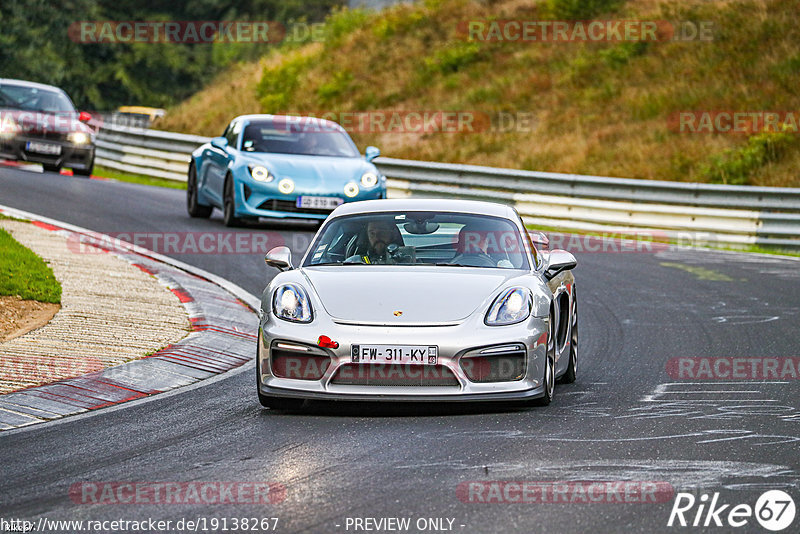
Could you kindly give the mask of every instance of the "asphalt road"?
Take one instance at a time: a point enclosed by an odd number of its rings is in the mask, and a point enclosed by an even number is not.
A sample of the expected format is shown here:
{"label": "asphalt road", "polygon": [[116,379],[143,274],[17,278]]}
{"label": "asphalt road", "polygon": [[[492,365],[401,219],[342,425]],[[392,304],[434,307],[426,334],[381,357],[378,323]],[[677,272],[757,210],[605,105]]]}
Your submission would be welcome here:
{"label": "asphalt road", "polygon": [[[800,263],[782,258],[690,250],[663,250],[658,252],[576,253],[580,303],[581,357],[578,382],[557,387],[554,403],[545,409],[503,405],[312,405],[297,415],[262,410],[256,398],[252,369],[215,382],[134,405],[0,435],[0,516],[5,519],[114,520],[225,518],[278,517],[277,532],[357,532],[355,518],[411,518],[410,531],[502,532],[663,532],[704,530],[666,526],[676,497],[656,503],[587,503],[571,488],[571,503],[474,503],[456,489],[471,481],[599,481],[660,482],[696,495],[720,493],[719,503],[753,505],[766,489],[786,490],[800,506],[800,380],[677,380],[668,373],[670,359],[678,357],[779,358],[800,356]],[[0,168],[0,203],[103,232],[226,232],[217,213],[208,221],[188,218],[182,191]],[[68,490],[79,482],[276,482],[286,487],[285,501],[272,504],[85,504],[71,500]],[[259,296],[269,274],[261,253],[234,254],[226,253],[168,254],[222,276]],[[265,235],[270,245],[285,242],[298,254],[314,234],[308,225],[265,224],[237,231]],[[737,532],[766,532],[753,517]],[[438,531],[417,520],[446,518]],[[698,506],[685,513],[691,523]],[[786,532],[797,532],[799,517]],[[731,531],[728,526],[707,531]]]}

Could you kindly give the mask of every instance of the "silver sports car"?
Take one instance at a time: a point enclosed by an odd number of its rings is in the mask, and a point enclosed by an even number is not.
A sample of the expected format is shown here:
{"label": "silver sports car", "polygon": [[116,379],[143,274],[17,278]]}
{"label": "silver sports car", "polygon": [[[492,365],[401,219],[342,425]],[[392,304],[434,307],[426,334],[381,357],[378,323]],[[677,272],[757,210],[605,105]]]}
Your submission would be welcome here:
{"label": "silver sports car", "polygon": [[266,263],[283,271],[275,276],[262,295],[257,353],[257,387],[261,405],[278,409],[298,408],[305,399],[404,401],[484,401],[533,400],[545,406],[553,399],[555,380],[575,381],[578,362],[578,327],[576,288],[573,274],[576,258],[564,250],[546,251],[544,235],[532,240],[517,212],[511,207],[486,202],[432,199],[369,200],[337,207],[319,230],[297,269],[293,268],[289,249],[281,246],[267,253]]}

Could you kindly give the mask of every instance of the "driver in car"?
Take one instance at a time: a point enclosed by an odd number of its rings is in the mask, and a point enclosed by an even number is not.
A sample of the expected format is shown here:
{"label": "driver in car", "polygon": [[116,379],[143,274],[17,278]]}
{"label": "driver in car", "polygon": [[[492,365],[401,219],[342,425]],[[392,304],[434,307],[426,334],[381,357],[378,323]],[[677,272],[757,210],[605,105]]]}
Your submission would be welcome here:
{"label": "driver in car", "polygon": [[395,224],[387,220],[373,220],[368,223],[366,231],[367,243],[366,249],[363,253],[354,255],[345,260],[346,263],[384,264],[389,262],[389,255],[386,248],[393,244],[403,246],[402,238]]}

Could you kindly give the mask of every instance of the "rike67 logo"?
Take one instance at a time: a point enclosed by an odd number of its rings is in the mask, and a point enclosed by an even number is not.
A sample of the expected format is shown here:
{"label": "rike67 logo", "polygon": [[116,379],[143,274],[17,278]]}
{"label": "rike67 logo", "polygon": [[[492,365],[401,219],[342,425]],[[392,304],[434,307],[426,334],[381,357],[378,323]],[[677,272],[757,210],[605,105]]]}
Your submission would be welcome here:
{"label": "rike67 logo", "polygon": [[795,502],[789,494],[780,490],[768,490],[756,500],[755,505],[722,503],[718,491],[710,495],[704,493],[697,497],[691,493],[680,492],[677,495],[666,526],[695,527],[721,527],[738,528],[753,524],[753,518],[765,529],[776,532],[785,530],[794,523],[796,512]]}

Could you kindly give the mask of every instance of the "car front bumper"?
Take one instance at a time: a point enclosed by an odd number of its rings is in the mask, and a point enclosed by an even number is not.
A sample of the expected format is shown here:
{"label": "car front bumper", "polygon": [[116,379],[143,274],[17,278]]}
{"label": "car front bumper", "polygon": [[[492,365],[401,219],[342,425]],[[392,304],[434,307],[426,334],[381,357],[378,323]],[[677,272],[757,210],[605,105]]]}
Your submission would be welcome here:
{"label": "car front bumper", "polygon": [[[368,326],[335,323],[328,318],[316,318],[314,322],[304,325],[276,319],[272,314],[263,314],[258,336],[257,367],[259,393],[265,396],[328,400],[426,401],[504,401],[533,399],[544,395],[543,379],[547,345],[547,319],[533,318],[520,324],[501,327],[489,327],[474,319],[457,325],[412,327]],[[391,371],[381,378],[382,385],[357,383],[372,364],[356,364],[352,362],[351,349],[353,344],[368,345],[403,345],[434,346],[438,347],[438,365],[406,367],[413,370],[416,378],[427,366],[434,378],[429,385],[423,375],[413,386],[402,381],[408,378],[397,374],[397,384],[392,383]],[[520,379],[501,381],[473,381],[460,362],[483,352],[512,345],[524,350],[524,375]],[[278,377],[273,368],[273,354],[277,354],[277,343],[304,346],[316,355],[329,357],[329,364],[320,378],[316,379]],[[317,344],[320,335],[326,335],[339,344],[338,348],[321,348]],[[436,379],[446,374],[453,384],[441,386]],[[350,383],[343,384],[338,380],[346,372]],[[366,376],[375,377],[373,372],[367,371]],[[432,367],[442,368],[437,373]]]}
{"label": "car front bumper", "polygon": [[[10,139],[0,139],[0,158],[28,162],[67,167],[80,170],[86,170],[93,165],[95,149],[95,145],[75,145],[69,142],[31,137],[15,137]],[[61,146],[60,153],[56,155],[43,154],[27,151],[27,142],[37,142]]]}
{"label": "car front bumper", "polygon": [[346,197],[340,192],[334,192],[313,188],[306,189],[298,187],[289,194],[282,194],[273,186],[249,181],[239,181],[235,190],[236,200],[236,217],[294,218],[299,218],[319,220],[325,220],[334,209],[324,209],[302,208],[296,207],[297,199],[301,196],[335,197],[342,199],[343,203],[366,200],[386,198],[385,188],[377,187],[360,191],[357,196],[350,198]]}

